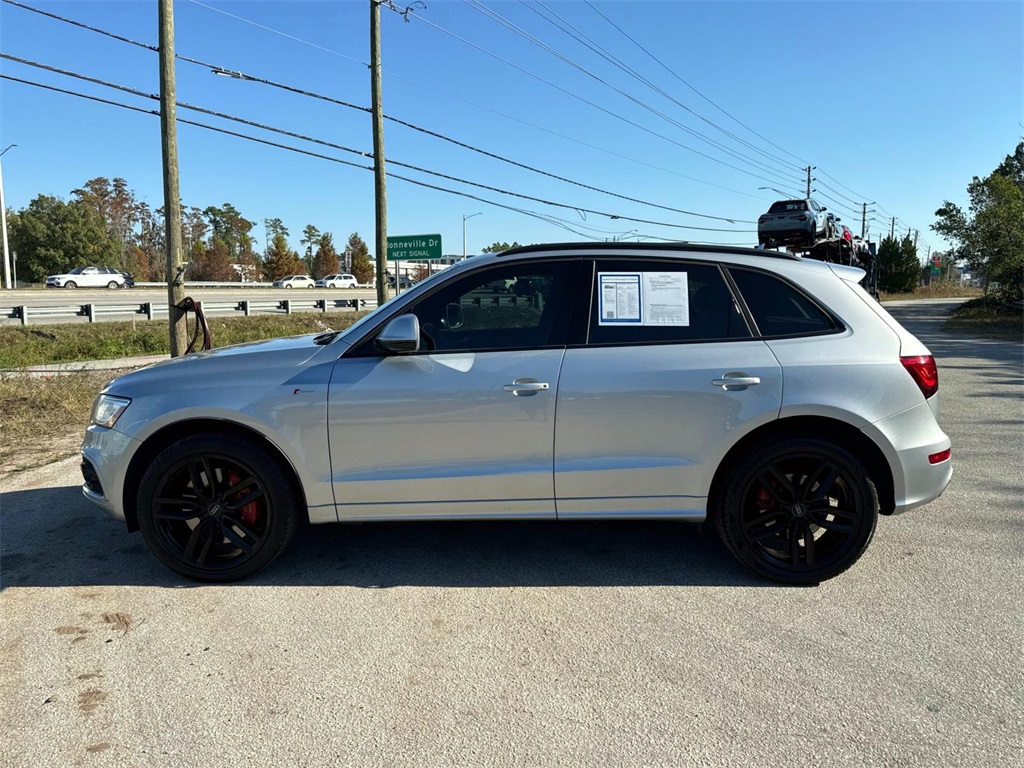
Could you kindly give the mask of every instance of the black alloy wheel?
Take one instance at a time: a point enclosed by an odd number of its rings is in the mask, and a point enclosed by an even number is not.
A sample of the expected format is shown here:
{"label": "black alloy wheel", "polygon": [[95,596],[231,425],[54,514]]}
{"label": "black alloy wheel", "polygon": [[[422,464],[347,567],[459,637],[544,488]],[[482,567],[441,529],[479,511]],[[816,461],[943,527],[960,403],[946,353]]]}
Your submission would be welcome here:
{"label": "black alloy wheel", "polygon": [[138,493],[139,525],[151,550],[162,562],[177,573],[201,581],[224,582],[246,577],[272,562],[290,542],[297,525],[299,507],[294,479],[283,465],[260,444],[237,436],[207,433],[177,441],[160,453],[143,476]]}
{"label": "black alloy wheel", "polygon": [[717,530],[729,551],[751,569],[771,579],[789,584],[815,584],[844,572],[860,558],[873,536],[878,517],[878,494],[863,464],[842,447],[818,437],[795,437],[760,446],[737,467],[729,479],[715,514]]}

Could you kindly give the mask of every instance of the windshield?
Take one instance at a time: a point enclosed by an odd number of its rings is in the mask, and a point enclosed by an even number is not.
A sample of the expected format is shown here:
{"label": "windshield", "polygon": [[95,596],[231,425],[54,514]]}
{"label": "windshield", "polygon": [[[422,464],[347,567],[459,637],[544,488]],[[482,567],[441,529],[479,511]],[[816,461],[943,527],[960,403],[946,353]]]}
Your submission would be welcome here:
{"label": "windshield", "polygon": [[84,271],[85,267],[76,267],[68,272],[67,274],[74,275],[80,274]]}

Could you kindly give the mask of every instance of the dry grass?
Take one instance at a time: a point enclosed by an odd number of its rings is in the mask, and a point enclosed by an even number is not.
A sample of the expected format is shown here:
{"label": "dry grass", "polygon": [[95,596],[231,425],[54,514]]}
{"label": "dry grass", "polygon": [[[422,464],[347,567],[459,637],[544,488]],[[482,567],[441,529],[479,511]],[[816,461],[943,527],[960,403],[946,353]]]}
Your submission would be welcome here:
{"label": "dry grass", "polygon": [[12,473],[51,463],[77,454],[88,421],[93,400],[103,385],[122,371],[78,372],[57,375],[49,378],[20,375],[10,375],[0,378],[0,480]]}
{"label": "dry grass", "polygon": [[965,303],[954,311],[943,327],[944,332],[1019,342],[1024,341],[1024,312],[1020,307],[978,298]]}
{"label": "dry grass", "polygon": [[982,295],[981,289],[968,286],[960,286],[957,282],[947,281],[936,281],[929,285],[917,288],[914,292],[900,293],[882,293],[880,298],[883,302],[888,301],[922,299],[956,298],[967,298],[978,297]]}
{"label": "dry grass", "polygon": [[[163,321],[128,322],[80,323],[0,327],[0,369],[17,369],[35,365],[66,362],[112,359],[160,354],[169,352],[167,323]],[[338,330],[346,328],[366,313],[309,313],[293,315],[265,315],[246,317],[208,318],[213,344],[218,347],[271,338],[319,332],[323,328],[318,322]]]}

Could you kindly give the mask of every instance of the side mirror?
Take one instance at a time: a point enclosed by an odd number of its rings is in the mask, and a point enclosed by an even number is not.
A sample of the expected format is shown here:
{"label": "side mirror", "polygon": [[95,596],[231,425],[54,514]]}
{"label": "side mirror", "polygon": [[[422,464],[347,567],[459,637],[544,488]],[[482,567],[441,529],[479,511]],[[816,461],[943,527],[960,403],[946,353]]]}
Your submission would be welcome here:
{"label": "side mirror", "polygon": [[419,351],[420,339],[420,330],[417,316],[413,314],[405,314],[392,319],[374,341],[377,348],[389,354],[407,354]]}
{"label": "side mirror", "polygon": [[446,325],[448,329],[456,329],[461,327],[464,322],[464,317],[461,304],[450,303],[446,307]]}
{"label": "side mirror", "polygon": [[821,206],[819,210],[823,212],[828,210],[827,207],[823,206]]}

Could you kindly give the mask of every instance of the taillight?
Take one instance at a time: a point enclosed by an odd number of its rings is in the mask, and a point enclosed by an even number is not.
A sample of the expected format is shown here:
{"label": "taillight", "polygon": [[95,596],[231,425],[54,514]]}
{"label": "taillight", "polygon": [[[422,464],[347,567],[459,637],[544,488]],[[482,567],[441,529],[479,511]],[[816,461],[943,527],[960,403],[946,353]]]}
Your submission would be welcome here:
{"label": "taillight", "polygon": [[948,448],[944,450],[934,454],[929,455],[928,458],[929,463],[933,465],[949,460],[951,457],[951,449]]}
{"label": "taillight", "polygon": [[901,356],[900,361],[918,386],[926,400],[938,391],[938,375],[934,357],[930,355],[923,356]]}

